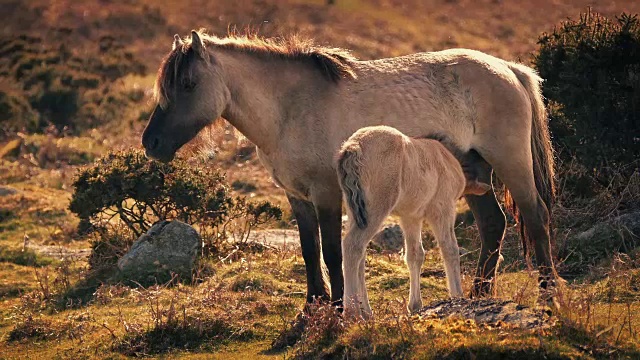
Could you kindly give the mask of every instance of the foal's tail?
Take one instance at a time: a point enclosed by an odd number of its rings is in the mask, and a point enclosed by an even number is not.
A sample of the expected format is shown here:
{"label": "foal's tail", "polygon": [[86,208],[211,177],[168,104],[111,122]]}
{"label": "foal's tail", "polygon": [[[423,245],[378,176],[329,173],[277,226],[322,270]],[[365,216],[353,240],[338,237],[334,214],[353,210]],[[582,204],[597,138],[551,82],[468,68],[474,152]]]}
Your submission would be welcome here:
{"label": "foal's tail", "polygon": [[[555,198],[555,187],[554,180],[555,176],[554,163],[554,156],[547,121],[546,109],[543,101],[540,84],[542,80],[533,69],[519,64],[509,64],[510,68],[514,73],[526,90],[531,103],[532,111],[531,147],[533,158],[533,167],[535,183],[538,192],[548,209],[550,222],[549,229],[551,239],[553,239],[551,225],[551,213]],[[523,246],[527,254],[527,243],[531,242],[527,237],[523,222],[518,212],[516,204],[505,187],[505,201],[508,208],[510,208],[520,223],[520,230],[523,240]]]}
{"label": "foal's tail", "polygon": [[337,162],[338,174],[340,185],[345,196],[346,201],[358,228],[363,229],[367,226],[367,212],[365,202],[364,192],[361,185],[360,170],[363,159],[360,146],[356,144],[348,144],[339,151]]}

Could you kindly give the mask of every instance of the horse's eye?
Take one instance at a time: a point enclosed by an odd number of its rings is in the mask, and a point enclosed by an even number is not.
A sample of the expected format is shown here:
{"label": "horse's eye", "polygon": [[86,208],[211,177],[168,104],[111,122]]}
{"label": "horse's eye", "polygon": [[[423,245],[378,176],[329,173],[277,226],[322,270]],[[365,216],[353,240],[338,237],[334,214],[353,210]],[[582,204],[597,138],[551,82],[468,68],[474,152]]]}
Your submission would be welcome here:
{"label": "horse's eye", "polygon": [[194,90],[196,86],[196,83],[193,81],[189,80],[185,80],[184,82],[183,80],[183,87],[185,91],[190,92]]}

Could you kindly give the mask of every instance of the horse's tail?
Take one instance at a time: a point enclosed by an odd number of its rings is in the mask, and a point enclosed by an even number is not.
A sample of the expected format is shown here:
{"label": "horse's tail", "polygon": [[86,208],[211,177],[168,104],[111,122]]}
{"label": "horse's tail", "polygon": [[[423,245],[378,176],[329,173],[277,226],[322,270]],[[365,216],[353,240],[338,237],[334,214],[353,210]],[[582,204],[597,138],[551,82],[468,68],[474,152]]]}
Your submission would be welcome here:
{"label": "horse's tail", "polygon": [[[539,194],[544,202],[548,210],[550,223],[549,227],[550,236],[553,240],[551,225],[551,213],[555,198],[555,182],[554,155],[548,126],[546,110],[541,91],[541,84],[542,80],[533,69],[519,64],[512,64],[508,65],[525,89],[531,102],[532,112],[531,145],[535,185]],[[531,243],[531,239],[528,239],[522,219],[518,211],[517,206],[505,187],[505,199],[506,205],[512,212],[520,224],[520,231],[522,236],[525,255],[528,251],[526,246]]]}
{"label": "horse's tail", "polygon": [[364,229],[367,225],[367,211],[365,203],[364,191],[361,184],[360,171],[363,159],[360,146],[356,144],[349,144],[341,149],[338,155],[337,163],[339,182],[349,208],[359,229]]}

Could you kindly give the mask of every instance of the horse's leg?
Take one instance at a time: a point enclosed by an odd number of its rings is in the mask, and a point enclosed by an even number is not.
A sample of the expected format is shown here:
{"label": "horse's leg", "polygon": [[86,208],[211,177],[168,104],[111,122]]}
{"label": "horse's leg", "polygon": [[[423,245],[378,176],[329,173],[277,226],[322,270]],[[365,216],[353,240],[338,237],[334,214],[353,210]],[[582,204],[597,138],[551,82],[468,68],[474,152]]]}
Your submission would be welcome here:
{"label": "horse's leg", "polygon": [[408,308],[409,312],[414,312],[420,310],[422,306],[420,287],[420,278],[421,268],[424,262],[425,254],[421,239],[422,218],[401,217],[400,222],[405,238],[405,261],[408,267],[410,275],[410,292]]}
{"label": "horse's leg", "polygon": [[361,305],[363,313],[368,317],[372,316],[372,310],[370,306],[368,295],[366,288],[365,269],[366,271],[366,251],[364,256],[361,260],[358,270],[358,276],[360,287],[358,290],[358,293],[361,300]]}
{"label": "horse's leg", "polygon": [[302,253],[306,268],[307,282],[307,303],[312,303],[315,299],[324,300],[329,298],[328,292],[322,276],[320,257],[320,250],[318,222],[315,209],[312,203],[302,200],[296,198],[287,193],[287,196],[298,225]]}
{"label": "horse's leg", "polygon": [[455,221],[455,202],[453,202],[445,208],[437,209],[432,213],[427,215],[427,219],[434,233],[444,264],[450,297],[462,297],[462,291],[459,248],[457,242],[454,231]]}
{"label": "horse's leg", "polygon": [[549,212],[535,185],[530,148],[513,146],[506,149],[501,149],[502,156],[493,156],[493,152],[489,151],[484,157],[491,163],[498,176],[509,190],[521,214],[527,236],[533,241],[538,269],[540,273],[540,286],[544,291],[555,276],[553,262],[550,249],[550,235],[549,231],[550,221]]}
{"label": "horse's leg", "polygon": [[[494,191],[491,190],[481,196],[471,195],[466,195],[465,198],[474,215],[478,228],[481,240],[481,250],[476,272],[476,276],[471,293],[472,296],[484,296],[492,294],[492,285],[497,269],[497,264],[500,254],[500,250],[506,225],[506,220],[505,215],[497,201]],[[478,181],[482,183],[491,184],[492,170],[488,163],[477,155],[474,161],[474,167]]]}
{"label": "horse's leg", "polygon": [[341,239],[342,227],[342,195],[340,191],[328,193],[323,193],[322,197],[314,197],[314,202],[319,221],[321,234],[323,259],[328,270],[331,289],[331,300],[334,305],[340,306],[343,296],[344,282],[342,264]]}
{"label": "horse's leg", "polygon": [[366,249],[370,240],[379,228],[382,223],[380,217],[368,218],[368,224],[366,228],[360,229],[350,218],[349,225],[349,229],[342,243],[342,251],[344,258],[344,311],[347,316],[367,318],[371,316],[371,310],[368,299],[364,277],[364,264],[366,260]]}

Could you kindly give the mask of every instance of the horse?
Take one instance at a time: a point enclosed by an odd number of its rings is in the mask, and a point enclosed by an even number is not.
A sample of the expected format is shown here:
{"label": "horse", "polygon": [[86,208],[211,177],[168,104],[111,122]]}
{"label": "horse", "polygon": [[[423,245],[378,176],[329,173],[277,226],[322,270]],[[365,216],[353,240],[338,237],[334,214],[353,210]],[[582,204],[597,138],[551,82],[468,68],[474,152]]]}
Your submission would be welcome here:
{"label": "horse", "polygon": [[392,213],[399,216],[405,240],[405,261],[409,269],[410,287],[408,310],[414,313],[422,308],[420,289],[420,274],[425,255],[421,239],[422,221],[427,220],[435,236],[443,260],[450,297],[461,297],[463,293],[461,279],[459,249],[454,231],[456,212],[456,201],[464,194],[480,196],[485,194],[491,187],[474,179],[468,182],[458,160],[440,141],[425,138],[411,139],[396,129],[386,126],[373,126],[359,129],[343,144],[337,155],[336,164],[339,182],[347,208],[349,219],[348,231],[342,243],[342,252],[344,259],[344,312],[347,316],[369,318],[372,314],[365,284],[365,270],[366,248],[371,238],[380,228],[384,220]]}
{"label": "horse", "polygon": [[[221,116],[257,146],[258,157],[278,185],[284,189],[297,222],[307,279],[307,301],[328,300],[339,305],[343,295],[343,278],[341,240],[342,196],[333,158],[343,142],[359,128],[375,125],[389,125],[412,137],[443,137],[463,154],[459,160],[478,170],[478,180],[490,185],[493,170],[505,185],[518,211],[524,240],[534,245],[542,290],[553,284],[555,275],[550,247],[550,211],[554,197],[554,163],[545,110],[540,89],[541,79],[533,69],[473,50],[455,49],[367,61],[358,60],[346,50],[315,45],[310,41],[295,36],[268,40],[251,34],[230,34],[221,38],[194,30],[186,38],[175,35],[172,48],[160,64],[154,88],[155,107],[142,136],[142,144],[148,157],[162,161],[171,161],[180,147],[192,139],[202,129]],[[478,224],[482,245],[472,291],[472,296],[484,296],[492,293],[506,219],[493,190],[481,196],[467,194],[465,198]],[[326,287],[320,260],[321,252],[329,274],[330,290]]]}

